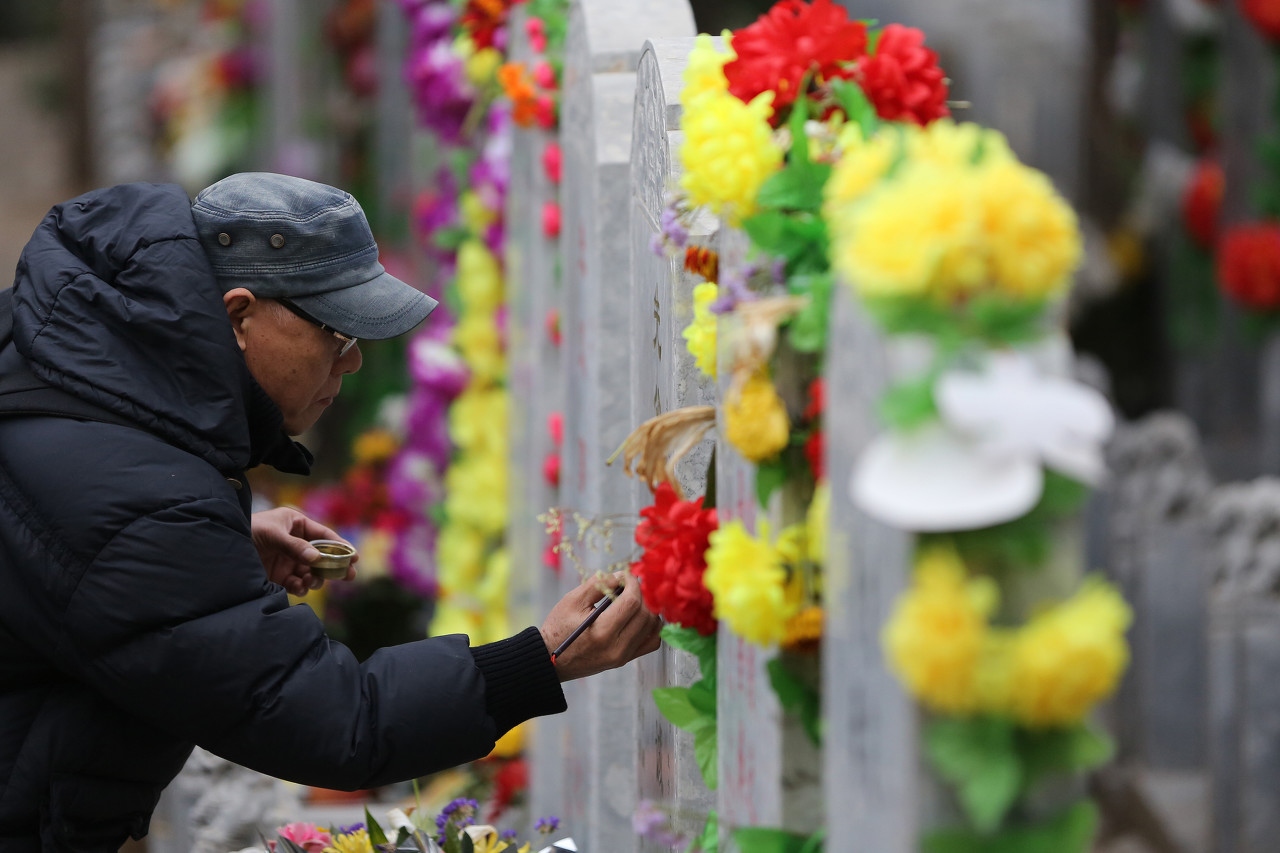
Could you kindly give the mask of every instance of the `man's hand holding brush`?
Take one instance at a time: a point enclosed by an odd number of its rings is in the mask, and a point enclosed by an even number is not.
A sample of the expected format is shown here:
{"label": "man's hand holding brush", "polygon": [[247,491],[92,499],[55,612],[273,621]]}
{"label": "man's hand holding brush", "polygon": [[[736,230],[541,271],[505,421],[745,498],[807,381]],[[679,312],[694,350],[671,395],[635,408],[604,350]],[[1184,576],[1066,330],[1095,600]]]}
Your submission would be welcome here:
{"label": "man's hand holding brush", "polygon": [[[540,629],[549,653],[558,652],[554,661],[562,682],[584,677],[622,666],[634,659],[659,648],[662,623],[659,617],[646,610],[641,597],[638,581],[627,572],[617,572],[610,576],[592,577],[563,597],[552,609]],[[607,594],[613,600],[602,602]],[[590,623],[582,627],[589,618]]]}

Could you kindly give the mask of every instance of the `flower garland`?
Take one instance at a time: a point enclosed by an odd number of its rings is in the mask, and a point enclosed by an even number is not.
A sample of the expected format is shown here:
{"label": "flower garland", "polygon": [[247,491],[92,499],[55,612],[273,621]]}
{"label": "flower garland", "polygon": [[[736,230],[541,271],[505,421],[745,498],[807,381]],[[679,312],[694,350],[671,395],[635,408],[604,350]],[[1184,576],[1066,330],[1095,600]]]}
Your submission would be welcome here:
{"label": "flower garland", "polygon": [[[709,536],[702,579],[717,618],[749,642],[792,650],[816,647],[821,635],[821,576],[829,489],[822,463],[824,393],[817,371],[826,350],[827,308],[837,279],[846,282],[891,340],[927,341],[924,371],[897,379],[880,404],[887,430],[862,454],[849,487],[859,508],[885,523],[921,534],[913,582],[884,628],[884,651],[892,669],[928,712],[924,749],[940,779],[956,786],[966,825],[931,832],[927,845],[1007,838],[1085,838],[1092,834],[1095,810],[1083,801],[1041,825],[1008,817],[1045,772],[1079,772],[1106,760],[1111,748],[1085,724],[1090,710],[1113,690],[1127,662],[1128,609],[1113,588],[1094,578],[1027,618],[1000,601],[1005,571],[1035,571],[1051,550],[1053,525],[1077,511],[1088,484],[1102,476],[1101,444],[1112,427],[1110,409],[1095,392],[1069,380],[1043,375],[1037,348],[1050,332],[1050,307],[1066,293],[1083,251],[1075,214],[1044,175],[1018,162],[1001,133],[948,119],[946,79],[921,31],[893,24],[874,30],[826,0],[782,0],[755,23],[716,42],[700,35],[685,72],[681,188],[671,196],[654,249],[693,257],[685,224],[694,208],[705,207],[745,232],[751,244],[746,269],[711,272],[694,293],[694,320],[683,336],[704,372],[729,378],[718,420],[724,440],[755,466],[760,506],[782,487],[810,508],[773,538],[767,523],[724,522]],[[816,723],[817,693],[790,670],[784,654],[768,667],[783,706]],[[743,851],[780,843],[778,830],[738,828],[733,837]],[[654,697],[671,721],[705,724],[667,689]],[[786,386],[806,388],[808,401],[788,402],[778,384],[784,372]],[[633,440],[652,442],[662,431],[646,424]],[[643,459],[661,455],[647,448],[628,452]],[[658,443],[676,454],[690,444]],[[658,495],[653,513],[671,501]]]}

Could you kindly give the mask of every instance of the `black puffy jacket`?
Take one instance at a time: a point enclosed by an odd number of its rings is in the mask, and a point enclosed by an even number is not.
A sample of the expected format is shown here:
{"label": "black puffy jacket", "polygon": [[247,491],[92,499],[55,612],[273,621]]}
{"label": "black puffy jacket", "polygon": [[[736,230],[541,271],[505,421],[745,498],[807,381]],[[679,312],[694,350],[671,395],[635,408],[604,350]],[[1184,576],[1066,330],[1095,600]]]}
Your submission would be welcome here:
{"label": "black puffy jacket", "polygon": [[[381,650],[362,663],[328,637],[308,606],[291,606],[282,588],[268,581],[252,542],[242,471],[261,462],[298,470],[308,461],[281,429],[281,415],[247,370],[195,231],[186,194],[176,186],[133,184],[93,192],[52,209],[23,252],[12,294],[12,341],[0,341],[0,379],[22,375],[43,388],[46,404],[8,407],[0,394],[0,853],[67,851],[116,852],[127,836],[142,837],[160,792],[180,769],[194,743],[247,767],[305,784],[352,790],[402,780],[483,756],[507,729],[532,716],[564,710],[564,699],[540,633],[532,628],[502,643],[470,648],[464,635],[435,638]],[[42,415],[60,395],[76,417]]]}

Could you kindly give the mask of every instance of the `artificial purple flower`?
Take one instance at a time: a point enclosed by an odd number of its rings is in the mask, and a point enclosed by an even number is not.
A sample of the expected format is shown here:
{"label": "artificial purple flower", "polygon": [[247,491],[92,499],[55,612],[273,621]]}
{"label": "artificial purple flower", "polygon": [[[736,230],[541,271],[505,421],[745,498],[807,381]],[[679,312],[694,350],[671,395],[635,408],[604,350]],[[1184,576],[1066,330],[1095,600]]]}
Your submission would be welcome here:
{"label": "artificial purple flower", "polygon": [[405,449],[419,452],[435,463],[439,471],[448,464],[452,451],[452,446],[448,431],[447,411],[452,397],[443,395],[429,389],[418,388],[411,391],[407,399]]}
{"label": "artificial purple flower", "polygon": [[549,816],[538,819],[534,827],[535,831],[546,834],[556,831],[560,824],[560,819],[555,816]]}
{"label": "artificial purple flower", "polygon": [[684,845],[686,840],[680,835],[671,830],[668,825],[668,815],[658,809],[652,801],[642,800],[638,803],[636,812],[632,815],[632,822],[633,830],[639,835],[663,845],[674,847]]}
{"label": "artificial purple flower", "polygon": [[386,470],[388,497],[393,506],[406,511],[413,517],[424,517],[431,506],[443,499],[443,486],[442,471],[437,459],[414,446],[405,446],[389,463]]}
{"label": "artificial purple flower", "polygon": [[461,393],[466,386],[470,378],[466,363],[456,351],[437,338],[420,335],[411,340],[408,356],[410,376],[418,387],[436,392],[451,398]]}
{"label": "artificial purple flower", "polygon": [[710,307],[711,312],[718,315],[732,312],[739,302],[752,301],[758,297],[749,289],[746,282],[750,274],[749,270],[726,270],[721,272],[719,284],[719,296]]}
{"label": "artificial purple flower", "polygon": [[660,220],[660,227],[663,235],[678,247],[684,248],[688,242],[689,232],[680,221],[677,211],[672,207],[666,207],[662,212]]}
{"label": "artificial purple flower", "polygon": [[362,822],[358,822],[353,824],[341,826],[339,827],[338,834],[346,835],[355,833],[366,828],[365,824]]}
{"label": "artificial purple flower", "polygon": [[434,599],[439,589],[436,573],[435,552],[438,532],[434,524],[424,519],[408,526],[399,533],[388,556],[389,572],[393,580],[409,590],[428,599]]}

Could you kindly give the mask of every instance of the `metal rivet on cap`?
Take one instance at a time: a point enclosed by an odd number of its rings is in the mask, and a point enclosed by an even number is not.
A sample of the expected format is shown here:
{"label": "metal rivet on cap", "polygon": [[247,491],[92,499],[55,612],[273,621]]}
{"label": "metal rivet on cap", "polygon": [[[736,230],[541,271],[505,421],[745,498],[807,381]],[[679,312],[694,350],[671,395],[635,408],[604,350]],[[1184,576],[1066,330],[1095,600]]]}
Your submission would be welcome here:
{"label": "metal rivet on cap", "polygon": [[285,238],[280,234],[273,234],[270,239],[270,243],[272,247],[278,249],[283,247],[285,243]]}
{"label": "metal rivet on cap", "polygon": [[225,247],[230,245],[232,241],[230,236],[227,232],[223,232],[218,235],[218,240],[219,244]]}

